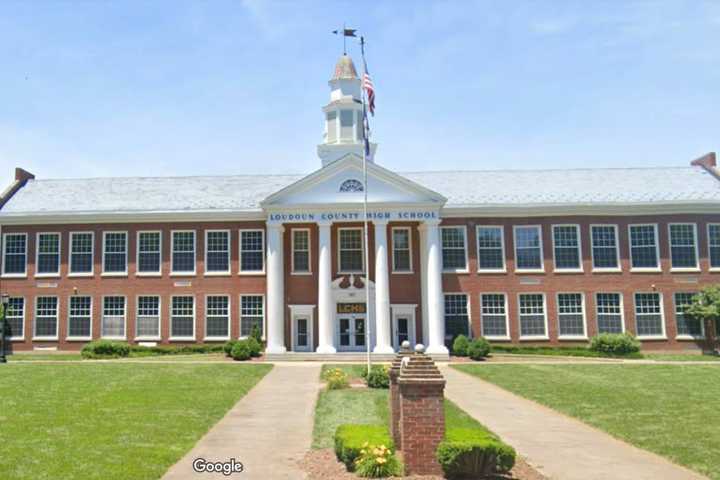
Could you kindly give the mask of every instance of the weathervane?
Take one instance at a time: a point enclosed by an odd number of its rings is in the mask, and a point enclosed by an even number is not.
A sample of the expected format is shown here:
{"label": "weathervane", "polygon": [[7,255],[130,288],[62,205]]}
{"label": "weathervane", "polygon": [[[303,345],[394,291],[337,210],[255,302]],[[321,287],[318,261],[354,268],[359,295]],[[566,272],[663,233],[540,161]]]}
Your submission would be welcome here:
{"label": "weathervane", "polygon": [[342,34],[343,40],[343,55],[347,55],[346,44],[346,38],[349,37],[356,37],[356,29],[347,29],[344,23],[343,26],[342,30],[335,30],[331,33],[338,35]]}

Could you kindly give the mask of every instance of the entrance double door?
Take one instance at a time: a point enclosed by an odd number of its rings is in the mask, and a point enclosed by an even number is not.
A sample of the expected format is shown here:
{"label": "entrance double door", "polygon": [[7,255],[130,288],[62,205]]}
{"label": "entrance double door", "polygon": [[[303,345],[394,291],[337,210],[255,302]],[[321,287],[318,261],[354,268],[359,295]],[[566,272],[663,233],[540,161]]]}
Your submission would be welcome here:
{"label": "entrance double door", "polygon": [[366,319],[365,315],[355,314],[339,314],[337,317],[337,339],[338,351],[362,351],[366,350]]}

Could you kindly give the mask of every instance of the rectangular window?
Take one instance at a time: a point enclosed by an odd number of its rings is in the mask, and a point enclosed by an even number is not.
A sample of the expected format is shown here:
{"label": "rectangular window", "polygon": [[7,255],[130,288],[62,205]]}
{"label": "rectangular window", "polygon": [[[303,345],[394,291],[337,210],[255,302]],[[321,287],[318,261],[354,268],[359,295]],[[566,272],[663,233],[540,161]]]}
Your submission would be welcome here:
{"label": "rectangular window", "polygon": [[205,339],[228,339],[230,335],[230,300],[228,296],[214,295],[206,297],[206,304]]}
{"label": "rectangular window", "polygon": [[450,346],[458,335],[469,336],[469,322],[468,299],[466,294],[444,294],[444,313],[446,341]]}
{"label": "rectangular window", "polygon": [[661,297],[659,293],[635,293],[635,316],[637,332],[637,337],[664,337],[665,333]]}
{"label": "rectangular window", "polygon": [[339,268],[340,272],[362,272],[364,268],[363,237],[363,228],[338,228],[338,235]]}
{"label": "rectangular window", "polygon": [[578,225],[553,225],[553,244],[554,250],[555,270],[582,271],[580,240],[580,233]]}
{"label": "rectangular window", "polygon": [[57,340],[58,336],[58,297],[42,296],[36,297],[35,314],[35,323],[34,339],[40,339]]}
{"label": "rectangular window", "polygon": [[544,294],[519,294],[519,308],[520,330],[520,336],[523,337],[547,338]]}
{"label": "rectangular window", "polygon": [[171,316],[170,335],[171,339],[195,339],[194,327],[195,321],[194,296],[173,296],[171,306]]}
{"label": "rectangular window", "polygon": [[137,235],[137,274],[145,275],[152,274],[161,274],[161,231],[140,231]]}
{"label": "rectangular window", "polygon": [[7,337],[11,340],[20,340],[24,339],[25,309],[25,302],[23,297],[11,297],[8,301],[6,316],[6,327],[10,329],[7,333]]}
{"label": "rectangular window", "polygon": [[335,143],[337,140],[337,111],[332,111],[327,113],[327,143]]}
{"label": "rectangular window", "polygon": [[264,271],[264,230],[240,230],[240,273],[256,273]]}
{"label": "rectangular window", "polygon": [[712,269],[720,269],[720,224],[708,224],[708,252],[710,267]]}
{"label": "rectangular window", "polygon": [[692,304],[692,299],[695,293],[681,292],[676,292],[674,296],[675,313],[678,337],[700,338],[704,338],[704,326],[701,319],[688,316],[685,313],[685,308]]}
{"label": "rectangular window", "polygon": [[148,339],[155,340],[160,339],[160,323],[161,319],[160,306],[160,296],[148,296],[144,295],[137,297],[136,332],[137,339]]}
{"label": "rectangular window", "polygon": [[205,269],[206,273],[221,273],[230,274],[230,232],[227,230],[208,230],[206,233],[206,252]]}
{"label": "rectangular window", "polygon": [[90,296],[71,296],[69,299],[68,338],[83,339],[91,339],[92,317],[92,300]]}
{"label": "rectangular window", "polygon": [[195,250],[196,242],[195,231],[172,231],[172,246],[171,261],[172,267],[171,272],[174,274],[195,274]]}
{"label": "rectangular window", "polygon": [[559,337],[586,337],[584,306],[584,301],[583,294],[579,293],[559,293],[557,298]]}
{"label": "rectangular window", "polygon": [[507,317],[506,298],[505,294],[481,294],[481,322],[482,336],[490,338],[509,338],[507,323]]}
{"label": "rectangular window", "polygon": [[292,273],[310,273],[310,229],[292,229]]}
{"label": "rectangular window", "polygon": [[27,234],[23,233],[8,233],[3,236],[3,275],[16,276],[26,276],[27,252]]}
{"label": "rectangular window", "polygon": [[87,274],[92,275],[93,271],[94,232],[70,232],[70,255],[69,274],[74,275],[80,275]]}
{"label": "rectangular window", "polygon": [[598,333],[622,333],[624,330],[623,311],[621,294],[616,293],[596,293],[596,313]]}
{"label": "rectangular window", "polygon": [[[393,262],[393,272],[400,273],[407,273],[412,272],[411,247],[411,229],[408,227],[392,227],[392,234]],[[375,228],[383,228],[385,227],[379,226]]]}
{"label": "rectangular window", "polygon": [[353,140],[354,136],[354,122],[355,112],[352,110],[340,110],[340,124],[341,142],[348,142]]}
{"label": "rectangular window", "polygon": [[125,330],[126,308],[126,300],[124,296],[107,296],[103,298],[103,313],[101,325],[101,336],[104,338],[124,339],[126,335]]}
{"label": "rectangular window", "polygon": [[657,225],[630,225],[629,228],[631,259],[631,264],[633,269],[655,269],[659,268],[658,248],[657,237]]}
{"label": "rectangular window", "polygon": [[669,224],[669,230],[671,265],[672,269],[688,269],[695,270],[699,268],[698,262],[697,247],[696,224]]}
{"label": "rectangular window", "polygon": [[516,226],[514,229],[516,270],[539,271],[544,270],[543,262],[542,249],[541,226]]}
{"label": "rectangular window", "polygon": [[103,273],[110,274],[127,274],[127,232],[103,232]]}
{"label": "rectangular window", "polygon": [[60,233],[37,233],[37,243],[36,274],[41,275],[59,275],[60,271]]}
{"label": "rectangular window", "polygon": [[261,333],[261,335],[264,335],[263,325],[264,323],[264,297],[261,295],[242,295],[240,298],[240,334],[243,338],[249,336],[254,326],[257,326]]}
{"label": "rectangular window", "polygon": [[620,270],[619,260],[617,226],[615,225],[593,225],[591,228],[591,237],[593,268],[595,270]]}
{"label": "rectangular window", "polygon": [[503,227],[499,226],[478,226],[476,230],[478,253],[478,270],[486,271],[505,272],[505,262],[504,239]]}
{"label": "rectangular window", "polygon": [[443,270],[451,272],[456,271],[467,271],[466,229],[462,226],[449,226],[441,228],[442,252]]}

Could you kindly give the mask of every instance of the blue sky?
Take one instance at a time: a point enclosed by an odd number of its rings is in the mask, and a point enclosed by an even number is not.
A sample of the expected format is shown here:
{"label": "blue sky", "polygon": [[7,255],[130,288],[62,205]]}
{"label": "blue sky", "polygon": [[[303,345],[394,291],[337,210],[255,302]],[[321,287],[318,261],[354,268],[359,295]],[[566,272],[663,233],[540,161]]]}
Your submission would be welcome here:
{"label": "blue sky", "polygon": [[[533,2],[459,1],[329,2],[271,1],[13,2],[0,2],[0,183],[8,184],[14,166],[23,166],[41,177],[123,176],[309,172],[320,166],[314,150],[322,135],[321,106],[329,100],[327,83],[341,50],[341,40],[329,33],[344,22],[362,31],[368,39],[368,59],[377,92],[377,114],[372,123],[380,164],[394,170],[544,168],[684,165],[694,157],[719,148],[720,64],[720,2],[687,1]],[[358,56],[354,43],[349,54]]]}

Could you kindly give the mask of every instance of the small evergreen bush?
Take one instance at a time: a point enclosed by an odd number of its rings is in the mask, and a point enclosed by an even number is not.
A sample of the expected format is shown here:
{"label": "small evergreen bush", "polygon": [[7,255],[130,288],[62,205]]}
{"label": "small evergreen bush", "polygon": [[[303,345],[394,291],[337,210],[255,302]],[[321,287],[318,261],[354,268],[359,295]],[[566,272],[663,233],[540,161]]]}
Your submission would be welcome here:
{"label": "small evergreen bush", "polygon": [[81,356],[84,358],[92,359],[128,357],[131,349],[129,344],[125,342],[120,342],[105,340],[97,340],[88,343],[81,349]]}
{"label": "small evergreen bush", "polygon": [[403,473],[403,468],[401,463],[390,449],[383,445],[375,446],[365,442],[359,456],[354,463],[355,472],[358,476],[368,478],[383,478],[391,476],[401,476]]}
{"label": "small evergreen bush", "polygon": [[468,356],[473,360],[481,360],[488,356],[490,352],[491,347],[488,341],[483,337],[479,337],[472,340],[469,344],[467,351]]}
{"label": "small evergreen bush", "polygon": [[390,381],[389,376],[389,367],[381,365],[372,365],[369,374],[367,369],[363,369],[362,377],[365,379],[366,383],[369,388],[385,389],[389,388]]}
{"label": "small evergreen bush", "polygon": [[394,444],[390,436],[387,426],[381,425],[355,424],[344,424],[337,427],[334,437],[335,452],[338,460],[346,465],[347,470],[352,470],[355,466],[355,461],[361,455],[361,451],[369,445],[381,445],[385,446],[392,451],[394,450]]}
{"label": "small evergreen bush", "polygon": [[239,361],[244,361],[250,359],[252,354],[250,343],[246,340],[242,340],[237,342],[232,348],[231,355],[234,360]]}
{"label": "small evergreen bush", "polygon": [[468,338],[464,335],[458,335],[453,342],[452,347],[452,351],[453,355],[457,356],[462,357],[468,356],[468,349],[470,342]]}
{"label": "small evergreen bush", "polygon": [[262,345],[262,334],[260,329],[258,325],[253,325],[250,332],[249,336],[250,338],[254,338],[257,342],[258,344]]}
{"label": "small evergreen bush", "polygon": [[338,368],[334,368],[325,371],[322,375],[327,384],[327,390],[333,390],[346,388],[349,386],[348,375],[342,370]]}
{"label": "small evergreen bush", "polygon": [[239,340],[228,340],[223,346],[223,350],[225,354],[228,358],[232,356],[232,350],[235,345],[238,341]]}
{"label": "small evergreen bush", "polygon": [[635,337],[628,333],[616,334],[603,333],[595,336],[591,339],[589,350],[612,356],[625,356],[636,353],[640,351],[640,343]]}
{"label": "small evergreen bush", "polygon": [[261,355],[262,347],[261,343],[257,341],[257,339],[251,336],[246,339],[246,341],[250,348],[252,358],[253,357],[258,357]]}
{"label": "small evergreen bush", "polygon": [[451,478],[461,477],[476,478],[484,478],[506,473],[514,466],[516,454],[513,448],[504,443],[488,431],[477,428],[449,428],[446,432],[446,437],[439,445],[437,451],[437,458],[446,477]]}

